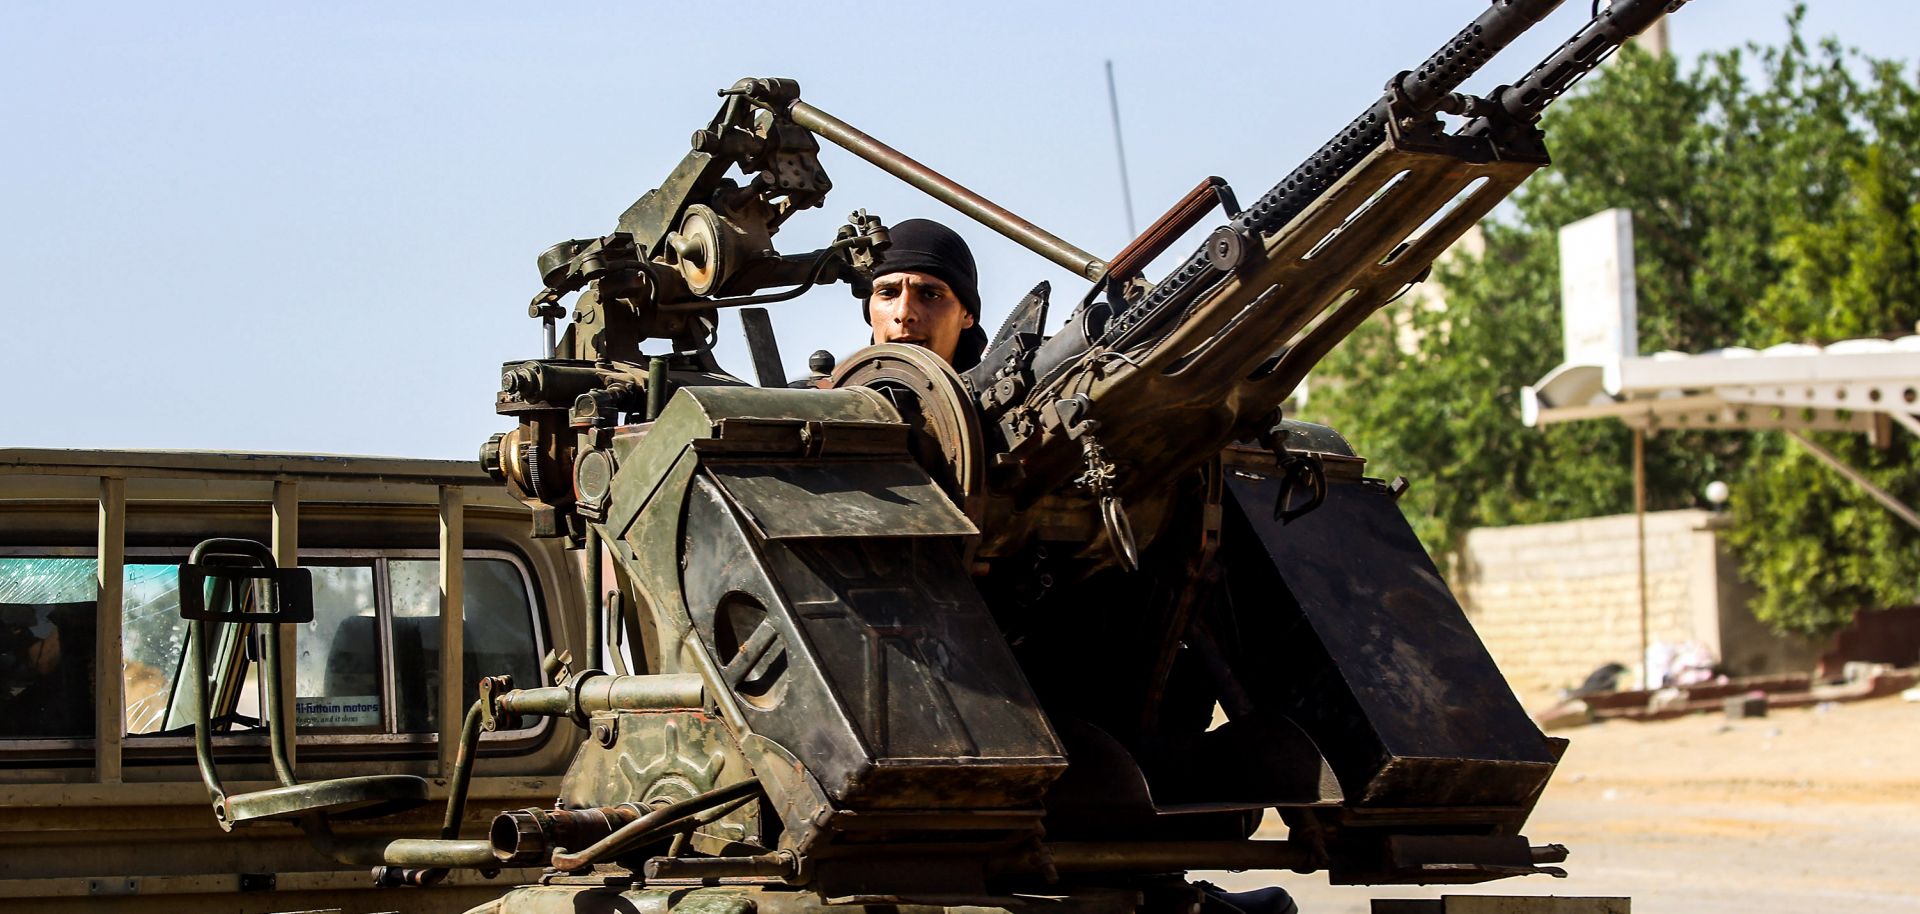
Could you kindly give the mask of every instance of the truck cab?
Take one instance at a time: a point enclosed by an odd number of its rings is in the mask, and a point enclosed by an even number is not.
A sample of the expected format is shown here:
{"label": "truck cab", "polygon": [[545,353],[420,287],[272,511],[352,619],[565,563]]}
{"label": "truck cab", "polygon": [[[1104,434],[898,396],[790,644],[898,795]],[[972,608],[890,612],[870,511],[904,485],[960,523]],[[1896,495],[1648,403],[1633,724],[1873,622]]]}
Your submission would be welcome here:
{"label": "truck cab", "polygon": [[[312,576],[313,619],[303,623],[237,629],[208,650],[212,743],[231,790],[272,786],[274,779],[262,719],[263,632],[278,629],[283,654],[281,694],[296,737],[289,749],[302,780],[382,772],[426,778],[430,802],[418,811],[339,829],[350,838],[423,833],[437,827],[462,723],[482,675],[508,675],[528,685],[543,682],[543,658],[577,647],[583,602],[577,556],[556,540],[531,538],[526,511],[472,462],[298,454],[0,449],[0,909],[271,912],[392,906],[392,895],[374,896],[367,870],[324,857],[295,829],[219,830],[195,764],[193,706],[181,685],[188,626],[179,611],[178,568],[196,544],[214,537],[270,542],[281,565],[305,567]],[[550,718],[529,717],[523,726],[483,734],[470,791],[468,834],[485,835],[487,817],[500,808],[550,805],[576,741]],[[507,868],[492,882],[469,869],[407,899],[407,910],[463,911],[538,873]]]}

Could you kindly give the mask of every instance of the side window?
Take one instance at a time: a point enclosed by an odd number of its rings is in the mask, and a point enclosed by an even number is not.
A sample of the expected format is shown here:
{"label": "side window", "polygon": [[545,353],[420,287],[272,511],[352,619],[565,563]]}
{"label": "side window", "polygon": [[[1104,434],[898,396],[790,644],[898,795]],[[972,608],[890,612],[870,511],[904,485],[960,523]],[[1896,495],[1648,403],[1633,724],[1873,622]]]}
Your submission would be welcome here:
{"label": "side window", "polygon": [[[531,599],[524,579],[516,565],[501,559],[471,558],[464,560],[463,668],[466,672],[461,705],[470,705],[477,697],[477,686],[480,676],[511,675],[517,685],[538,685]],[[439,562],[435,559],[393,559],[388,563],[393,611],[393,629],[400,732],[427,732],[436,731],[439,691]]]}
{"label": "side window", "polygon": [[89,738],[93,736],[94,641],[96,585],[93,559],[0,557],[0,738]]}
{"label": "side window", "polygon": [[[413,553],[382,554],[322,552],[302,558],[314,581],[314,621],[299,626],[293,656],[297,725],[302,733],[378,735],[436,733],[440,683],[438,560]],[[95,561],[89,557],[0,555],[0,739],[89,739],[94,735]],[[194,718],[178,685],[188,624],[179,618],[176,555],[129,556],[124,576],[123,680],[127,734],[184,736]],[[465,562],[463,703],[476,699],[480,675],[511,675],[520,684],[538,683],[539,643],[530,584],[517,563],[500,557],[468,557]],[[258,666],[254,664],[222,722],[223,733],[257,728]],[[235,647],[236,660],[258,655]]]}
{"label": "side window", "polygon": [[[186,623],[179,618],[178,575],[175,564],[126,564],[123,588],[123,681],[126,705],[126,733],[146,735],[192,724],[191,710],[173,703],[175,679],[185,641]],[[84,560],[91,569],[93,560]]]}
{"label": "side window", "polygon": [[302,730],[381,732],[385,729],[382,655],[375,564],[351,565],[308,565],[313,580],[314,619],[297,634],[295,702],[297,726]]}

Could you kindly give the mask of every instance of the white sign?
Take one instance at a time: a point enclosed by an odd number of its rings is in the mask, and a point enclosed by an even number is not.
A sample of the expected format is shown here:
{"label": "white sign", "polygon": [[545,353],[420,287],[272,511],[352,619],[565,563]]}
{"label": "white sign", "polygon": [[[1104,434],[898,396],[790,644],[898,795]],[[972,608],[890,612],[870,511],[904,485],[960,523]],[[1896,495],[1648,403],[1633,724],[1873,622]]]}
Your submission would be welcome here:
{"label": "white sign", "polygon": [[1559,235],[1563,321],[1564,365],[1603,365],[1638,355],[1636,286],[1631,212],[1623,209],[1610,209],[1561,228]]}
{"label": "white sign", "polygon": [[295,701],[296,725],[300,728],[358,728],[379,727],[382,723],[380,697],[374,696],[299,697]]}

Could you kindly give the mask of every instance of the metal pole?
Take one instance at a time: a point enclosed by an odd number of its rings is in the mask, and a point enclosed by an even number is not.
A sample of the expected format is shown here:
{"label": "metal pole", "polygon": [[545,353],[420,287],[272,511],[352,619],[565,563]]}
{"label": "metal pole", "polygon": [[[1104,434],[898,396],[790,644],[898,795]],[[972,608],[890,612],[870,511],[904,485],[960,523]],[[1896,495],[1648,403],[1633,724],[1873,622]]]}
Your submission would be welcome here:
{"label": "metal pole", "polygon": [[[273,709],[273,725],[279,732],[272,735],[278,744],[284,745],[283,757],[286,764],[284,779],[290,784],[297,758],[297,680],[298,658],[297,639],[299,627],[291,624],[273,625],[265,636],[275,638],[280,658],[293,657],[294,663],[276,663],[278,703]],[[296,481],[276,480],[273,487],[271,527],[272,549],[276,565],[282,568],[298,567],[299,485]]]}
{"label": "metal pole", "polygon": [[439,771],[444,778],[457,770],[459,739],[463,722],[464,585],[463,570],[464,520],[464,490],[458,486],[440,486],[439,525],[440,608],[440,691],[437,707]]}
{"label": "metal pole", "polygon": [[584,608],[586,617],[584,662],[586,670],[603,670],[603,639],[602,548],[601,528],[589,523],[583,551],[585,561]]}
{"label": "metal pole", "polygon": [[649,361],[646,389],[646,418],[648,422],[656,421],[668,400],[668,380],[667,359],[663,357],[653,357]]}
{"label": "metal pole", "polygon": [[1883,489],[1875,485],[1863,475],[1797,431],[1789,430],[1788,435],[1811,454],[1860,488],[1909,525],[1920,530],[1920,514]]}
{"label": "metal pole", "polygon": [[1649,620],[1650,615],[1648,593],[1646,519],[1645,429],[1636,427],[1633,431],[1633,466],[1637,548],[1637,578],[1639,614],[1640,670],[1640,688],[1652,689],[1651,676],[1647,664],[1650,645]]}
{"label": "metal pole", "polygon": [[123,665],[123,612],[125,516],[125,478],[100,477],[96,555],[95,706],[95,780],[99,783],[121,783],[123,773],[122,760],[125,708]]}
{"label": "metal pole", "polygon": [[1037,226],[807,102],[795,100],[788,111],[794,122],[913,186],[1058,265],[1093,281],[1105,274],[1107,263]]}
{"label": "metal pole", "polygon": [[1319,863],[1309,847],[1289,841],[1250,841],[1071,842],[1047,844],[1048,857],[1059,870],[1068,872],[1167,871],[1207,868],[1246,870],[1304,869],[1317,867]]}
{"label": "metal pole", "polygon": [[1105,60],[1105,71],[1123,200],[1129,238],[1137,238],[1138,234],[1130,189],[1130,182],[1124,150],[1124,144],[1112,60]]}
{"label": "metal pole", "polygon": [[1920,421],[1912,415],[1898,411],[1890,411],[1884,414],[1893,421],[1900,425],[1913,435],[1920,436]]}

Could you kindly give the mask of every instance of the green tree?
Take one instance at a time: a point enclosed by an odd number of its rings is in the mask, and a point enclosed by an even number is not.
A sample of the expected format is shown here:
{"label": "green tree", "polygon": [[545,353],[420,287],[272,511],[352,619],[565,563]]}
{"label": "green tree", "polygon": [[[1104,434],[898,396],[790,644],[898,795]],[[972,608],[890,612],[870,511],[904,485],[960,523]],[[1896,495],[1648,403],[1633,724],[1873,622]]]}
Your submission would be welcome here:
{"label": "green tree", "polygon": [[[1465,529],[1631,511],[1630,431],[1615,423],[1576,423],[1533,430],[1520,425],[1519,392],[1559,362],[1558,228],[1611,206],[1634,212],[1641,349],[1689,351],[1913,332],[1920,310],[1920,118],[1915,85],[1900,64],[1867,59],[1832,42],[1807,43],[1796,11],[1784,45],[1708,54],[1691,70],[1631,47],[1551,113],[1544,125],[1555,160],[1484,224],[1485,253],[1455,257],[1436,269],[1444,309],[1412,296],[1385,309],[1330,356],[1321,374],[1341,381],[1315,390],[1311,418],[1341,428],[1382,471],[1415,481],[1402,503],[1430,549],[1448,555]],[[1734,486],[1734,545],[1744,575],[1762,591],[1756,613],[1780,629],[1820,634],[1844,624],[1859,607],[1911,600],[1920,581],[1920,536],[1778,434],[1667,431],[1647,441],[1648,499],[1651,510],[1696,506],[1706,481],[1723,478]],[[1819,439],[1904,499],[1920,495],[1912,441],[1902,432],[1891,448],[1877,451],[1853,435]]]}

